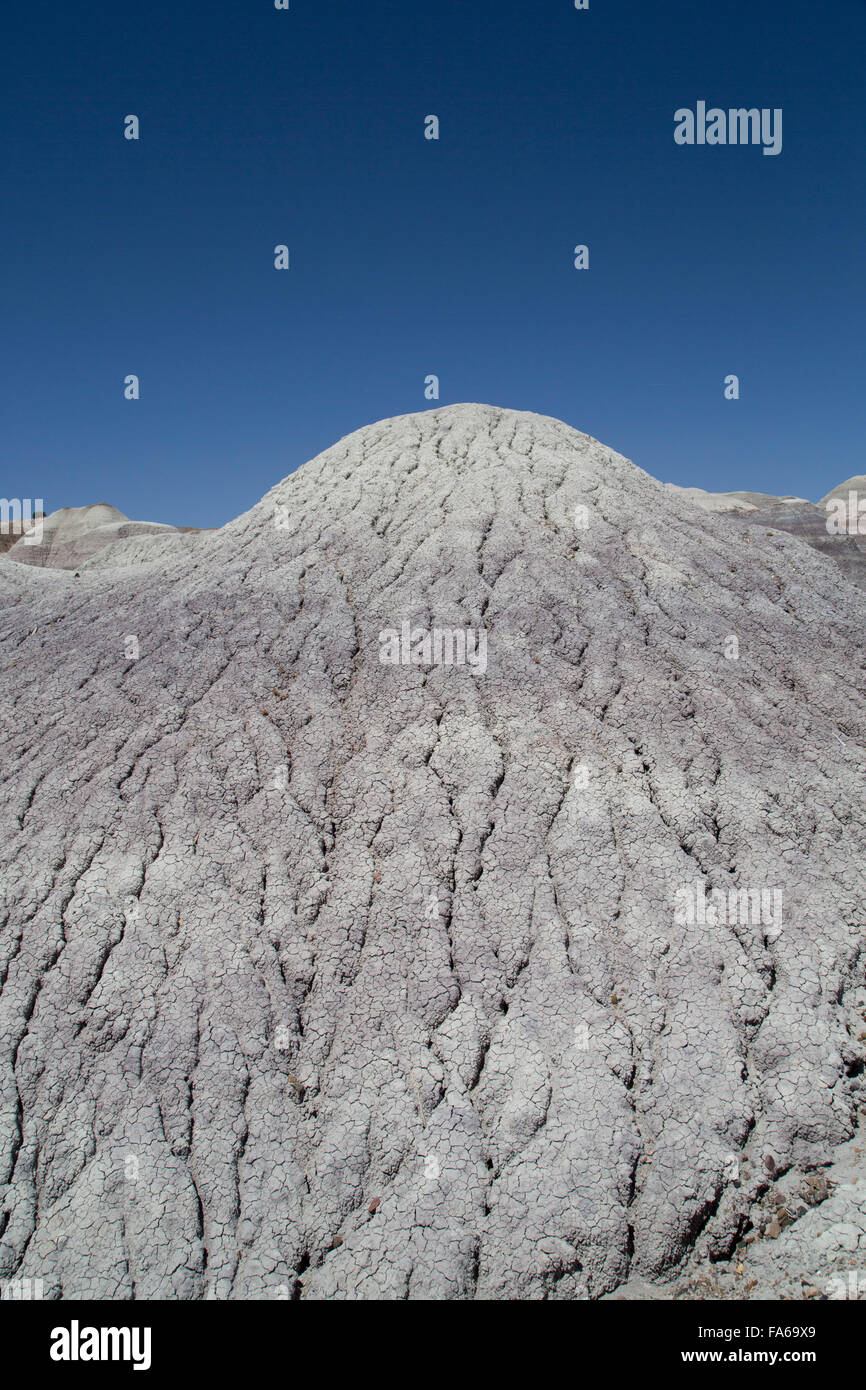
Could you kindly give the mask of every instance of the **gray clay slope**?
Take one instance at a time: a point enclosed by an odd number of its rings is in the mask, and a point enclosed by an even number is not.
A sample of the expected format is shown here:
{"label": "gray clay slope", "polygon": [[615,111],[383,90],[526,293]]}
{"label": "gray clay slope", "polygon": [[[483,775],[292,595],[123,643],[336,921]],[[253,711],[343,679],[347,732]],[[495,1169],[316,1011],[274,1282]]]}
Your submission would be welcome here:
{"label": "gray clay slope", "polygon": [[[384,421],[354,433],[290,476],[236,522],[154,562],[73,574],[0,560],[0,679],[2,683],[0,1015],[0,1277],[43,1277],[47,1296],[110,1298],[579,1298],[669,1274],[700,1240],[721,1255],[731,1248],[757,1188],[731,1179],[731,1155],[813,1166],[851,1135],[863,1046],[847,1026],[851,993],[864,982],[864,596],[831,561],[794,538],[703,512],[598,442],[548,417],[467,404]],[[487,668],[382,664],[379,633],[408,619],[417,627],[469,627],[487,632]],[[675,920],[676,889],[693,885],[782,889],[781,924],[688,925]]]}

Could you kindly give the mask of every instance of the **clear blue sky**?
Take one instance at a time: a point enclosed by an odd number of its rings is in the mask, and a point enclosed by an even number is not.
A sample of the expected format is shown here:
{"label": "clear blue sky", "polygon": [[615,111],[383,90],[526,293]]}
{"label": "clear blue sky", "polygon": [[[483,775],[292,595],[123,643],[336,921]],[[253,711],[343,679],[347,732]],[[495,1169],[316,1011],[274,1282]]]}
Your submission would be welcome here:
{"label": "clear blue sky", "polygon": [[[820,496],[844,477],[866,471],[863,359],[866,237],[866,0],[729,0],[591,0],[588,12],[565,0],[293,0],[285,13],[268,0],[156,0],[140,5],[13,3],[5,7],[2,38],[2,493],[44,497],[47,509],[107,500],[136,518],[218,526],[255,503],[278,479],[349,431],[379,418],[426,408],[424,376],[439,374],[442,404],[476,400],[555,415],[603,440],[667,482]],[[769,158],[756,147],[677,147],[673,111],[702,99],[711,105],[783,108],[783,153]],[[574,244],[590,245],[590,271],[573,269]],[[273,269],[275,244],[290,245],[291,270]],[[140,116],[141,140],[123,139],[123,116]],[[123,400],[126,374],[141,377],[141,400]],[[424,140],[424,116],[439,115],[441,140]],[[723,399],[726,374],[740,375],[741,399]]]}

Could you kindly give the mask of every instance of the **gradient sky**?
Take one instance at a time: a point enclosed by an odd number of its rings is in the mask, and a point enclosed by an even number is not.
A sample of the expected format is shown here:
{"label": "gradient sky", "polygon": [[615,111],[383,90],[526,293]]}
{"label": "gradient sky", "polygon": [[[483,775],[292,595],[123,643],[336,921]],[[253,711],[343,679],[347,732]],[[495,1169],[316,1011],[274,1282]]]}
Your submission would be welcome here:
{"label": "gradient sky", "polygon": [[[19,3],[6,5],[2,36],[2,476],[4,495],[44,497],[46,509],[107,500],[135,518],[218,526],[251,506],[282,476],[353,429],[383,417],[425,409],[424,376],[440,375],[440,405],[472,400],[552,414],[597,437],[667,482],[819,497],[848,475],[866,472],[863,343],[866,236],[866,0],[767,0],[708,5],[692,0],[594,0],[581,12],[568,0],[363,0],[293,0],[287,13],[268,0],[153,0],[145,5]],[[783,108],[783,153],[768,158],[756,147],[679,148],[673,141],[674,111],[703,99],[711,105]],[[574,244],[590,245],[590,271],[573,269]],[[291,270],[273,269],[275,244],[290,245]],[[141,400],[123,400],[126,374],[141,377]],[[725,374],[740,375],[741,399],[723,399]],[[141,140],[124,140],[123,117],[140,116]],[[440,116],[441,140],[424,140],[424,116]]]}

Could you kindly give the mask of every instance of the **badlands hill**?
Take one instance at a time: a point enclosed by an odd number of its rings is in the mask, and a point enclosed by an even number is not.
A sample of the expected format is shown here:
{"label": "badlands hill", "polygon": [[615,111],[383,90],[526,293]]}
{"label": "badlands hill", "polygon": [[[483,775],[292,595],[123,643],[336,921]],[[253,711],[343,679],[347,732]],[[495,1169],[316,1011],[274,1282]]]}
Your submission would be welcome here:
{"label": "badlands hill", "polygon": [[100,567],[158,558],[187,549],[200,532],[192,528],[179,528],[159,523],[132,521],[116,508],[104,503],[79,507],[66,507],[53,512],[43,519],[41,527],[21,536],[6,548],[14,562],[73,570],[85,565]]}
{"label": "badlands hill", "polygon": [[[60,569],[110,568],[139,563],[151,563],[188,552],[198,536],[205,533],[202,528],[176,527],[160,523],[133,521],[112,506],[102,503],[87,506],[62,508],[44,517],[39,538],[31,531],[26,540],[0,527],[0,553],[11,551],[12,560]],[[747,524],[786,530],[833,559],[851,582],[866,588],[866,519],[836,530],[828,530],[828,505],[838,497],[848,509],[850,494],[866,499],[866,478],[860,475],[840,484],[816,504],[801,498],[747,492],[711,493],[699,488],[665,484],[669,490],[709,512],[721,512]]]}
{"label": "badlands hill", "polygon": [[[858,499],[866,499],[866,477],[854,476],[837,486],[816,504],[798,497],[780,497],[749,492],[710,493],[698,488],[683,488],[667,485],[673,492],[687,497],[704,510],[712,512],[725,512],[735,519],[752,526],[778,528],[793,534],[835,561],[850,582],[866,589],[866,516],[858,518],[855,507],[849,516],[851,492]],[[844,519],[840,523],[830,504],[842,498]]]}
{"label": "badlands hill", "polygon": [[[589,437],[546,417],[469,404],[384,421],[354,433],[289,477],[237,521],[157,560],[70,572],[0,558],[0,688],[5,729],[0,774],[0,1278],[41,1277],[50,1298],[595,1298],[691,1278],[710,1256],[729,1281],[794,1297],[832,1277],[859,1238],[860,1169],[831,1190],[823,1167],[855,1140],[864,1058],[864,595],[831,560],[785,532],[703,510]],[[824,1221],[799,1250],[797,1231]]]}

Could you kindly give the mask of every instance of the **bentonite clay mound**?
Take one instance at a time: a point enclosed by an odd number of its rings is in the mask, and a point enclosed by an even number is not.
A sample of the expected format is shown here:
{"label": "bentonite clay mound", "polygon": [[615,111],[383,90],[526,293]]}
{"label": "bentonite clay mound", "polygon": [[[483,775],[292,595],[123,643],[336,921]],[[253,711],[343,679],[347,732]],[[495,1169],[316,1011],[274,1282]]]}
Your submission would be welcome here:
{"label": "bentonite clay mound", "polygon": [[112,506],[103,503],[80,507],[65,507],[49,514],[36,529],[31,523],[20,538],[9,537],[14,543],[9,557],[16,562],[70,570],[129,562],[138,559],[161,558],[170,551],[176,553],[190,549],[200,531],[156,523],[133,521]]}
{"label": "bentonite clay mound", "polygon": [[[50,1298],[567,1298],[604,1296],[631,1279],[667,1279],[693,1250],[728,1255],[756,1198],[794,1164],[809,1172],[852,1135],[863,1047],[851,1030],[851,997],[864,982],[864,593],[802,541],[702,511],[593,439],[547,417],[469,405],[387,420],[353,434],[279,484],[251,511],[182,554],[74,575],[0,559],[0,657],[3,711],[0,976],[0,1277],[40,1277]],[[469,629],[471,661],[387,663],[405,620],[416,630]],[[710,920],[689,922],[682,903],[701,884]]]}

